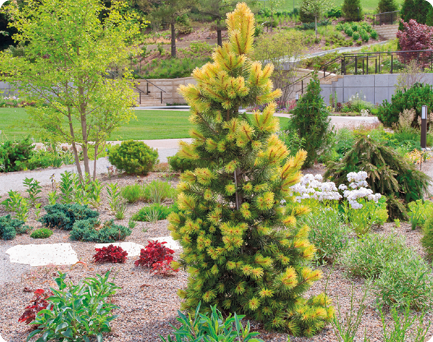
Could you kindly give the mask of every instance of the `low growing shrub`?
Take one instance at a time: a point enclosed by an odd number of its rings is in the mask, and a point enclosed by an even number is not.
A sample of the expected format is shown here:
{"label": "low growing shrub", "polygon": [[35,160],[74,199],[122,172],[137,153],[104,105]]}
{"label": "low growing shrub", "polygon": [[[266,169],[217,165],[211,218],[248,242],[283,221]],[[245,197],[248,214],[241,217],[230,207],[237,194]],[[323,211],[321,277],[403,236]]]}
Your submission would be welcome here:
{"label": "low growing shrub", "polygon": [[166,219],[171,212],[179,212],[176,204],[171,205],[173,206],[167,207],[166,205],[155,203],[148,206],[142,208],[132,216],[133,221],[138,221],[153,222]]}
{"label": "low growing shrub", "polygon": [[143,186],[143,196],[147,201],[156,203],[160,203],[164,200],[168,198],[174,199],[176,196],[176,189],[172,187],[170,183],[158,180],[153,180],[152,182]]}
{"label": "low growing shrub", "polygon": [[91,219],[76,221],[74,224],[70,234],[71,239],[81,241],[103,243],[109,243],[117,241],[123,240],[131,234],[131,230],[127,227],[121,225],[113,224],[114,220],[110,220],[102,223],[96,218],[89,218]]}
{"label": "low growing shrub", "polygon": [[46,210],[47,214],[42,217],[39,221],[44,227],[66,230],[71,230],[75,222],[81,220],[86,220],[92,218],[97,218],[100,214],[96,211],[94,211],[87,207],[87,205],[71,204],[63,204],[55,203],[57,204],[45,206],[44,209]]}
{"label": "low growing shrub", "polygon": [[29,137],[28,137],[20,141],[6,141],[0,145],[0,172],[6,172],[19,171],[25,169],[26,163],[32,156],[34,152],[34,147],[32,142]]}
{"label": "low growing shrub", "polygon": [[149,241],[148,245],[143,249],[141,251],[139,259],[135,261],[135,266],[141,266],[151,268],[151,272],[158,274],[165,275],[170,275],[174,272],[178,272],[179,269],[177,263],[175,263],[173,258],[174,250],[171,249],[164,246],[165,242],[160,242],[156,241]]}
{"label": "low growing shrub", "polygon": [[118,169],[130,174],[137,174],[146,175],[150,171],[157,162],[158,158],[158,153],[156,149],[152,149],[141,141],[128,140],[123,142],[119,145],[113,147],[109,154],[109,161]]}
{"label": "low growing shrub", "polygon": [[178,151],[174,156],[168,157],[168,162],[173,171],[180,172],[184,172],[190,170],[194,170],[197,166],[198,168],[198,161],[194,161],[190,159],[186,159],[181,157]]}
{"label": "low growing shrub", "polygon": [[375,287],[380,303],[385,305],[394,307],[397,309],[403,309],[407,306],[415,310],[429,309],[433,302],[433,280],[430,266],[413,252],[411,253],[403,253],[403,258],[397,256],[383,263],[382,271],[380,276],[375,283]]}
{"label": "low growing shrub", "polygon": [[408,204],[409,209],[408,214],[411,224],[412,230],[416,229],[419,226],[423,226],[429,216],[432,216],[433,212],[433,203],[429,200],[419,199]]}
{"label": "low growing shrub", "polygon": [[131,185],[127,185],[121,188],[120,191],[120,195],[129,203],[134,203],[144,199],[143,191],[143,187],[141,185],[137,184],[133,184]]}
{"label": "low growing shrub", "polygon": [[341,222],[338,212],[330,208],[323,208],[319,207],[318,209],[314,210],[306,217],[305,222],[310,228],[309,237],[310,240],[317,250],[316,255],[317,258],[320,263],[333,263],[347,247],[348,243],[348,238],[349,232],[348,227]]}
{"label": "low growing shrub", "polygon": [[24,221],[19,220],[14,218],[13,219],[9,213],[8,215],[0,217],[0,238],[4,240],[11,240],[15,238],[17,234],[23,234],[31,230],[31,226],[24,225]]}
{"label": "low growing shrub", "polygon": [[126,261],[128,253],[125,251],[119,246],[115,246],[111,244],[110,246],[99,248],[95,248],[96,253],[93,257],[94,262],[99,263],[107,262],[114,263],[123,263]]}
{"label": "low growing shrub", "polygon": [[31,234],[30,237],[36,239],[42,239],[49,238],[53,233],[53,231],[49,229],[45,228],[35,229]]}
{"label": "low growing shrub", "polygon": [[119,288],[114,284],[107,281],[111,272],[107,272],[104,276],[97,274],[95,278],[87,278],[75,285],[64,282],[67,275],[59,272],[59,276],[55,280],[58,286],[58,290],[51,288],[53,293],[53,297],[47,299],[49,305],[47,309],[39,312],[32,324],[37,325],[37,329],[30,333],[27,340],[38,334],[42,334],[42,337],[37,341],[90,341],[90,338],[96,337],[98,341],[103,341],[103,334],[111,331],[110,322],[115,319],[118,315],[112,315],[112,310],[120,308],[110,302],[109,298],[113,296]]}
{"label": "low growing shrub", "polygon": [[340,260],[341,264],[345,269],[348,274],[354,277],[371,278],[377,278],[381,275],[386,263],[395,260],[403,260],[410,251],[406,246],[405,240],[403,238],[392,235],[386,237],[375,234],[369,234],[359,239],[350,241],[349,247]]}
{"label": "low growing shrub", "polygon": [[242,342],[246,341],[257,342],[264,342],[262,339],[254,338],[260,334],[259,332],[250,332],[250,326],[249,321],[244,328],[241,321],[245,316],[235,314],[232,317],[231,312],[227,317],[223,317],[222,313],[216,309],[216,305],[211,307],[210,314],[210,318],[208,313],[200,313],[200,302],[193,317],[192,315],[186,316],[179,310],[177,321],[181,324],[178,329],[171,325],[174,330],[175,341],[169,335],[166,339],[160,335],[162,342],[170,342],[181,341],[186,342],[203,341],[206,339],[207,342],[230,341],[237,341]]}

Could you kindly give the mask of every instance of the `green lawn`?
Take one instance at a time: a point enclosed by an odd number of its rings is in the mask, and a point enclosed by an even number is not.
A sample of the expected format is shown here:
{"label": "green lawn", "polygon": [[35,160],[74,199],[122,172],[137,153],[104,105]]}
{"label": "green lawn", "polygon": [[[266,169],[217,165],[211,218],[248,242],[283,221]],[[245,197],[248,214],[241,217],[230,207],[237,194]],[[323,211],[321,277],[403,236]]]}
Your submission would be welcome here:
{"label": "green lawn", "polygon": [[[188,120],[190,113],[186,111],[180,111],[168,110],[164,111],[158,110],[145,110],[143,111],[135,111],[138,120],[131,120],[129,124],[120,128],[110,136],[110,140],[126,140],[130,139],[139,140],[169,139],[184,138],[189,137],[189,131],[193,126]],[[0,108],[0,129],[2,133],[0,140],[22,138],[31,133],[24,122],[29,118],[24,108]],[[288,122],[288,118],[279,118],[281,127],[285,128]]]}

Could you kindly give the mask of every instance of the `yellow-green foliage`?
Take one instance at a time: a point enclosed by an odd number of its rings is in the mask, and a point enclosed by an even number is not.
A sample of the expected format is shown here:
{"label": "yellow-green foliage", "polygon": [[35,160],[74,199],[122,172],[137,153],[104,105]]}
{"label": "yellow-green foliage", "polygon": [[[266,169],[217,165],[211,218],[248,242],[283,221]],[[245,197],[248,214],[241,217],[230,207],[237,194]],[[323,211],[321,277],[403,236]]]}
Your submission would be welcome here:
{"label": "yellow-green foliage", "polygon": [[[172,237],[180,242],[183,247],[181,262],[187,269],[189,276],[187,289],[178,292],[184,300],[182,309],[194,310],[200,301],[206,309],[216,304],[220,309],[247,315],[263,322],[268,329],[283,330],[295,335],[311,336],[323,327],[333,316],[333,309],[324,294],[306,299],[301,296],[322,274],[308,266],[314,255],[315,249],[308,239],[308,227],[297,223],[298,216],[308,213],[308,208],[295,204],[289,188],[300,180],[300,167],[307,156],[302,150],[293,158],[287,160],[288,150],[276,134],[279,123],[274,116],[275,104],[273,100],[281,95],[280,90],[274,90],[270,78],[273,66],[251,61],[247,56],[252,47],[254,28],[254,16],[244,2],[239,4],[227,17],[230,40],[214,50],[213,62],[193,71],[198,85],[181,86],[180,91],[191,108],[191,120],[198,126],[191,131],[192,144],[183,143],[180,153],[183,158],[201,161],[206,166],[182,173],[177,204],[181,212],[169,214]],[[262,113],[257,112],[251,119],[238,111],[240,106],[245,107],[253,103],[268,104]],[[291,204],[286,207],[281,204],[282,199]]]}

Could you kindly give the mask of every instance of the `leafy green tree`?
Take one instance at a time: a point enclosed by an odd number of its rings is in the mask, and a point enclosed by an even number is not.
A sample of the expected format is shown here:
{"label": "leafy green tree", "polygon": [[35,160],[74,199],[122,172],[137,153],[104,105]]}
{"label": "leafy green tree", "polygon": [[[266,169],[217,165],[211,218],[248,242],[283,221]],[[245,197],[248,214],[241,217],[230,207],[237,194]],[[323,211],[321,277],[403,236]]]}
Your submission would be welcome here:
{"label": "leafy green tree", "polygon": [[272,74],[271,79],[276,88],[282,88],[282,95],[279,101],[287,102],[294,90],[294,86],[290,86],[297,78],[296,65],[294,64],[289,68],[287,68],[287,59],[298,60],[305,49],[304,41],[304,37],[302,33],[297,31],[278,30],[274,35],[261,35],[255,39],[255,46],[252,54],[252,58],[261,62],[264,64],[270,63],[274,66],[274,70]]}
{"label": "leafy green tree", "polygon": [[[204,161],[206,166],[182,173],[177,204],[181,212],[170,214],[169,219],[173,238],[180,241],[183,248],[180,261],[187,269],[189,276],[187,288],[178,292],[183,299],[182,309],[194,310],[201,301],[206,311],[213,305],[225,311],[248,315],[264,323],[266,328],[287,331],[295,335],[312,335],[322,328],[333,316],[333,309],[324,293],[306,300],[302,295],[321,275],[320,271],[310,269],[309,262],[314,256],[315,248],[308,242],[308,227],[298,223],[296,218],[309,210],[293,201],[291,186],[299,182],[301,165],[306,156],[305,151],[301,151],[293,158],[287,159],[288,151],[277,135],[278,119],[273,117],[276,106],[273,100],[281,95],[280,90],[274,90],[270,78],[273,67],[249,59],[254,37],[254,16],[245,3],[239,3],[234,12],[228,14],[229,41],[214,50],[214,61],[193,72],[197,85],[180,86],[180,91],[191,108],[191,121],[197,125],[191,132],[194,142],[182,144],[180,153],[183,158]],[[255,104],[268,104],[262,113],[256,112],[251,118],[238,112],[240,107]],[[286,207],[281,204],[283,200],[290,204]]]}
{"label": "leafy green tree", "polygon": [[329,129],[330,121],[324,100],[320,94],[321,90],[320,83],[316,72],[307,87],[306,93],[302,96],[293,112],[288,128],[289,134],[297,134],[299,138],[305,140],[304,147],[307,152],[307,157],[303,167],[309,168],[317,159],[318,155],[326,149],[330,144],[332,135]]}
{"label": "leafy green tree", "polygon": [[176,58],[176,25],[177,19],[186,13],[190,11],[193,4],[193,0],[162,0],[161,2],[157,1],[153,3],[154,7],[151,13],[151,18],[155,18],[161,22],[169,25],[171,32],[171,57]]}
{"label": "leafy green tree", "polygon": [[378,6],[378,13],[390,12],[397,11],[398,9],[398,7],[395,1],[396,0],[380,0]]}
{"label": "leafy green tree", "polygon": [[[140,30],[133,22],[133,18],[121,14],[122,5],[114,3],[109,10],[96,0],[29,0],[21,10],[12,5],[5,8],[14,18],[12,25],[19,31],[14,37],[16,42],[26,44],[24,56],[14,56],[6,51],[0,55],[0,70],[5,80],[12,83],[31,100],[37,101],[39,106],[27,109],[33,125],[50,137],[51,141],[63,141],[71,144],[73,150],[78,171],[83,180],[83,174],[79,159],[78,149],[82,147],[85,173],[90,174],[89,146],[94,150],[95,166],[98,154],[113,130],[134,116],[129,107],[133,104],[134,94],[128,71],[118,79],[108,79],[108,72],[113,66],[123,67],[129,52],[128,44]],[[102,20],[99,16],[102,10],[106,10],[106,15]],[[96,167],[92,176],[96,177]]]}
{"label": "leafy green tree", "polygon": [[363,12],[360,0],[344,0],[343,6],[342,7],[343,17],[348,21],[360,21],[363,17]]}
{"label": "leafy green tree", "polygon": [[315,33],[317,39],[317,21],[328,11],[332,8],[333,4],[330,0],[304,0],[302,4],[303,11],[307,14],[308,14],[314,17],[315,25]]}

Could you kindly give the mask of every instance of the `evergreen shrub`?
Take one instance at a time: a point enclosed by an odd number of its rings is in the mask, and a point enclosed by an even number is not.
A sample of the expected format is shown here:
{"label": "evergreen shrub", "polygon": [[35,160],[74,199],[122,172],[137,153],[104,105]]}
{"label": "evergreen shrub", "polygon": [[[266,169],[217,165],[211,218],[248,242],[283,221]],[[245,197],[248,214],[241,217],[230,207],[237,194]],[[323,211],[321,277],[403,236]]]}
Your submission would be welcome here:
{"label": "evergreen shrub", "polygon": [[428,191],[428,186],[430,178],[425,174],[417,169],[415,165],[401,156],[393,149],[376,140],[364,133],[360,133],[352,149],[341,160],[328,162],[327,167],[324,177],[336,183],[337,186],[345,183],[347,176],[350,172],[366,171],[368,175],[367,181],[370,188],[376,193],[380,193],[387,197],[387,205],[388,213],[390,218],[406,218],[406,207],[409,202],[421,199]]}
{"label": "evergreen shrub", "polygon": [[363,16],[363,12],[361,2],[360,0],[344,0],[342,7],[343,17],[344,17],[346,21],[358,21],[362,20]]}
{"label": "evergreen shrub", "polygon": [[324,100],[320,94],[321,91],[320,82],[316,71],[313,76],[307,87],[306,93],[302,96],[293,112],[287,131],[294,134],[298,134],[300,139],[305,138],[304,146],[307,153],[307,157],[302,167],[308,168],[315,162],[320,154],[330,146],[332,139],[332,135],[329,128],[330,121]]}
{"label": "evergreen shrub", "polygon": [[20,141],[12,141],[8,140],[0,144],[0,172],[7,172],[18,171],[23,170],[28,160],[33,156],[34,152],[34,148],[33,143],[30,139],[30,136]]}
{"label": "evergreen shrub", "polygon": [[[302,150],[293,158],[288,158],[288,150],[277,135],[279,121],[273,115],[277,104],[273,100],[281,96],[281,90],[273,90],[270,78],[273,67],[249,60],[254,38],[254,16],[245,3],[238,3],[234,12],[227,14],[229,41],[214,50],[214,61],[193,72],[197,85],[180,86],[180,92],[191,107],[192,121],[196,127],[191,132],[193,143],[182,143],[180,155],[191,160],[202,160],[206,166],[182,173],[177,203],[181,212],[169,214],[171,236],[183,246],[180,262],[189,274],[187,288],[178,292],[183,301],[180,309],[194,311],[200,302],[206,312],[214,305],[224,313],[233,312],[246,315],[263,323],[266,328],[286,331],[294,335],[313,336],[332,319],[334,314],[328,298],[323,293],[306,299],[302,296],[321,275],[321,271],[311,269],[310,261],[314,258],[315,249],[308,239],[308,227],[297,222],[297,218],[308,212],[307,208],[295,203],[289,208],[282,206],[280,201],[293,202],[290,187],[298,182],[301,175],[299,171],[307,154]],[[267,104],[263,112],[257,112],[251,117],[239,112],[239,108]]]}
{"label": "evergreen shrub", "polygon": [[55,203],[57,204],[45,206],[44,208],[47,213],[39,219],[43,226],[50,228],[60,229],[65,230],[71,230],[75,222],[79,220],[86,220],[92,218],[96,218],[100,215],[98,212],[90,209],[87,205],[71,204],[65,204]]}
{"label": "evergreen shrub", "polygon": [[32,228],[28,225],[24,225],[25,222],[14,218],[12,218],[10,214],[4,216],[0,217],[0,238],[4,240],[13,240],[16,236],[18,234],[23,234],[27,232]]}
{"label": "evergreen shrub", "polygon": [[391,103],[386,100],[383,101],[382,105],[378,107],[378,111],[377,115],[380,121],[387,127],[392,127],[393,124],[398,122],[400,114],[406,109],[414,108],[416,112],[412,125],[413,126],[418,126],[418,120],[421,116],[421,111],[422,105],[427,105],[429,109],[433,109],[433,89],[431,85],[427,84],[416,83],[408,89],[401,90],[397,90],[391,99]]}
{"label": "evergreen shrub", "polygon": [[111,243],[117,241],[123,240],[131,234],[131,230],[127,227],[120,225],[114,224],[114,220],[110,220],[102,223],[96,218],[90,218],[90,219],[78,221],[75,222],[71,231],[70,236],[72,240],[91,242],[104,243]]}
{"label": "evergreen shrub", "polygon": [[35,229],[31,234],[30,237],[36,239],[42,239],[49,238],[53,233],[53,231],[49,229],[45,228]]}
{"label": "evergreen shrub", "polygon": [[157,150],[152,148],[140,141],[129,140],[123,142],[119,145],[113,147],[110,151],[109,156],[109,160],[116,168],[124,171],[130,174],[137,174],[146,175],[158,161],[158,154]]}
{"label": "evergreen shrub", "polygon": [[195,161],[187,159],[180,157],[179,152],[174,155],[175,156],[168,157],[168,162],[173,171],[180,172],[184,172],[190,170],[194,170],[196,166],[199,161]]}

